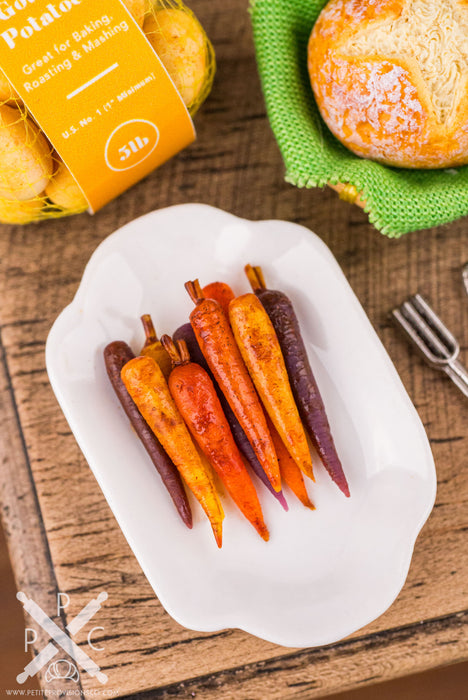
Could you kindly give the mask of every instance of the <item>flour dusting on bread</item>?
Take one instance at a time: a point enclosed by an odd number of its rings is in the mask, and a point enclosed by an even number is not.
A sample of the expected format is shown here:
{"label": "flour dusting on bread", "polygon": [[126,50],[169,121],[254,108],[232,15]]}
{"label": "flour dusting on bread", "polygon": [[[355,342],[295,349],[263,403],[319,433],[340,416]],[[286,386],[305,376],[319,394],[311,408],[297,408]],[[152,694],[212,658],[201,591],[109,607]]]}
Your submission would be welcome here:
{"label": "flour dusting on bread", "polygon": [[366,29],[354,35],[340,47],[340,52],[352,56],[368,56],[378,54],[399,60],[403,58],[411,62],[415,70],[419,70],[431,96],[431,101],[438,120],[443,123],[450,117],[456,105],[460,83],[465,81],[468,73],[468,20],[467,13],[458,12],[459,4],[450,0],[439,0],[432,2],[425,0],[407,0],[400,17],[381,21],[377,20],[367,25]]}
{"label": "flour dusting on bread", "polygon": [[[373,158],[378,159],[384,156],[385,152],[393,151],[394,135],[400,133],[404,135],[410,133],[415,137],[420,136],[422,132],[422,107],[417,97],[417,93],[403,68],[387,63],[362,63],[354,72],[353,79],[354,83],[352,91],[348,90],[338,81],[331,81],[330,86],[331,98],[327,114],[329,122],[347,137],[352,139],[355,147],[359,150],[371,149],[369,155]],[[379,143],[368,144],[373,131],[380,131],[382,135]],[[338,58],[335,65],[342,64],[342,68],[346,72],[346,63]]]}

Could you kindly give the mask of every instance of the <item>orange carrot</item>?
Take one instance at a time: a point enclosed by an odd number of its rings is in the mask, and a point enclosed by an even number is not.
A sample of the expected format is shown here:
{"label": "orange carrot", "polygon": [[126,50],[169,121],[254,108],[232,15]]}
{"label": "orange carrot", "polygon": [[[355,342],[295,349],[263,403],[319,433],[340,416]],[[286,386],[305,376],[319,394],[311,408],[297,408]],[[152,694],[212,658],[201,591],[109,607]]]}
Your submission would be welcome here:
{"label": "orange carrot", "polygon": [[271,420],[267,418],[268,425],[275,447],[278,459],[282,481],[286,484],[302,503],[305,506],[315,511],[315,505],[311,502],[307,492],[302,472],[292,458],[285,446]]}
{"label": "orange carrot", "polygon": [[185,341],[178,341],[177,348],[169,336],[163,335],[161,341],[172,360],[173,366],[168,385],[177,407],[193,437],[222,481],[235,503],[264,540],[268,542],[269,536],[255,488],[243,462],[218,398],[215,388],[207,372],[199,365],[190,361],[190,356]]}
{"label": "orange carrot", "polygon": [[209,518],[218,547],[222,547],[222,523],[224,513],[212,479],[201,462],[200,457],[187,429],[174,403],[162,371],[153,358],[141,356],[131,360],[122,368],[121,377],[129,393],[140,412],[168,454]]}
{"label": "orange carrot", "polygon": [[193,282],[187,282],[185,286],[196,306],[189,317],[199,345],[216,380],[243,429],[273,487],[278,492],[281,488],[281,480],[277,458],[261,404],[233,336],[229,323],[219,303],[211,299],[205,299],[197,279]]}
{"label": "orange carrot", "polygon": [[242,356],[264,406],[288,451],[300,469],[313,480],[312,462],[306,437],[292,392],[286,368],[275,330],[264,308],[254,293],[248,293],[236,298],[230,305],[229,311],[232,330]]}
{"label": "orange carrot", "polygon": [[157,336],[150,314],[143,314],[141,318],[145,334],[145,342],[140,352],[140,355],[150,356],[154,359],[161,369],[166,379],[168,378],[172,369],[172,363],[167,353]]}
{"label": "orange carrot", "polygon": [[235,296],[230,286],[223,282],[214,282],[205,286],[202,290],[205,297],[216,300],[221,306],[227,317],[229,317],[229,304],[235,297]]}

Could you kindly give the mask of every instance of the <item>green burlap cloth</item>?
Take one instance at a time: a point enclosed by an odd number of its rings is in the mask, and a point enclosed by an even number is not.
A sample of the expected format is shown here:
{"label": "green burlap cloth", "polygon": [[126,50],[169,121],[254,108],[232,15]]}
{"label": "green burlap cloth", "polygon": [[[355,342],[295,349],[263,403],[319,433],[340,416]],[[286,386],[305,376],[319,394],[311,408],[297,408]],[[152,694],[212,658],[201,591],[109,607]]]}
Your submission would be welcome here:
{"label": "green burlap cloth", "polygon": [[307,69],[307,43],[314,22],[326,0],[251,0],[250,7],[258,65],[270,123],[285,162],[287,181],[298,187],[320,187],[328,183],[352,183],[366,202],[365,210],[374,226],[387,236],[398,237],[405,233],[447,223],[468,214],[468,166],[456,169],[428,171],[391,168],[356,156],[343,147],[333,136],[321,119],[312,94]]}

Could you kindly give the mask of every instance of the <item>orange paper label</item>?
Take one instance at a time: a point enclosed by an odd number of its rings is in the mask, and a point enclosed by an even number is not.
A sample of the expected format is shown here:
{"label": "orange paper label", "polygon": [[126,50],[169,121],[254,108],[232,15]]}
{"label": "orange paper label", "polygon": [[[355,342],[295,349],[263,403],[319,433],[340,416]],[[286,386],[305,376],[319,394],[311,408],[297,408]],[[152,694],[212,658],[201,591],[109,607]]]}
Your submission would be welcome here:
{"label": "orange paper label", "polygon": [[64,0],[53,2],[46,0],[12,0],[0,3],[0,66],[59,155],[67,165],[83,191],[94,212],[192,142],[195,137],[193,123],[183,101],[159,59],[140,29],[120,0]]}

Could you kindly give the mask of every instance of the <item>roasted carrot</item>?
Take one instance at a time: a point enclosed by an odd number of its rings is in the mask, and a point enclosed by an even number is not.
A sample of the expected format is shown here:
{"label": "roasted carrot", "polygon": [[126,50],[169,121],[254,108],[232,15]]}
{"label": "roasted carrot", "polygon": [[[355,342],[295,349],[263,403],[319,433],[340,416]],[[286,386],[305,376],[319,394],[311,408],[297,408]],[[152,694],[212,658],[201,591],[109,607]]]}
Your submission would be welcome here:
{"label": "roasted carrot", "polygon": [[292,458],[285,446],[271,420],[267,418],[268,425],[275,447],[279,463],[282,482],[286,484],[302,503],[305,506],[315,511],[315,506],[310,500],[304,481],[302,472]]}
{"label": "roasted carrot", "polygon": [[198,281],[187,282],[185,286],[196,306],[189,317],[200,347],[215,378],[243,429],[272,485],[277,492],[281,489],[281,481],[277,459],[260,402],[233,336],[229,323],[219,303],[214,300],[205,298]]}
{"label": "roasted carrot", "polygon": [[261,268],[247,265],[245,270],[252,287],[268,314],[277,334],[283,354],[293,392],[300,414],[313,443],[325,467],[332,479],[348,498],[351,493],[334,442],[322,397],[311,367],[292,302],[287,295],[280,291],[267,289]]}
{"label": "roasted carrot", "polygon": [[293,396],[282,354],[274,328],[264,308],[255,294],[247,293],[230,302],[229,312],[232,330],[244,361],[265,408],[290,454],[300,469],[313,480],[312,462],[306,437]]}
{"label": "roasted carrot", "polygon": [[128,361],[134,358],[134,354],[128,344],[123,341],[113,341],[104,348],[104,359],[106,368],[111,384],[130,422],[145,448],[157,470],[183,521],[188,527],[192,529],[192,515],[190,507],[179,472],[138,410],[121,379],[121,370]]}
{"label": "roasted carrot", "polygon": [[141,318],[145,334],[145,342],[140,352],[140,355],[150,356],[155,360],[161,369],[166,379],[168,378],[172,369],[172,363],[166,351],[157,336],[150,314],[143,314]]}
{"label": "roasted carrot", "polygon": [[186,323],[178,328],[173,335],[173,341],[185,340],[191,359],[205,369],[213,383],[224,414],[228,422],[233,436],[239,450],[254,473],[281,505],[285,511],[288,511],[288,505],[282,491],[277,492],[273,488],[241,426],[230,406],[226,398],[220,389],[201,351],[192,327],[190,323]]}
{"label": "roasted carrot", "polygon": [[178,341],[177,347],[168,335],[163,335],[161,341],[171,358],[173,367],[168,384],[174,401],[192,436],[222,481],[235,503],[264,540],[268,542],[269,536],[255,488],[248,474],[224,414],[213,384],[207,372],[199,365],[191,361],[185,341]]}
{"label": "roasted carrot", "polygon": [[218,547],[222,547],[222,524],[224,513],[212,479],[201,462],[200,457],[180,414],[175,405],[163,374],[161,370],[153,358],[141,356],[131,360],[122,368],[121,377],[130,395],[144,418],[159,440],[209,518]]}
{"label": "roasted carrot", "polygon": [[202,290],[205,297],[216,300],[221,306],[227,317],[229,313],[229,303],[236,297],[229,285],[223,282],[214,282],[205,286]]}

